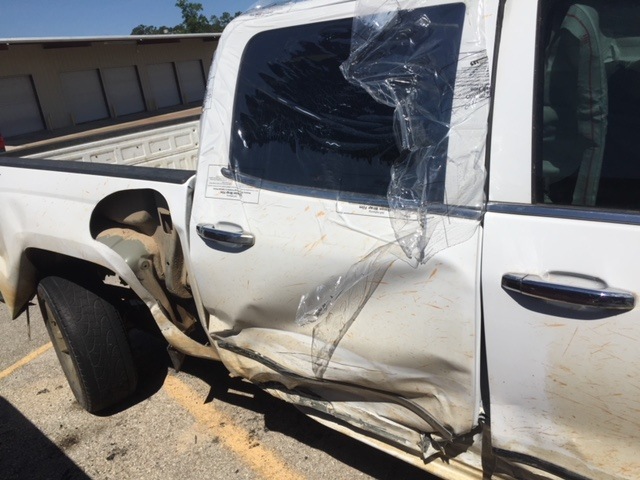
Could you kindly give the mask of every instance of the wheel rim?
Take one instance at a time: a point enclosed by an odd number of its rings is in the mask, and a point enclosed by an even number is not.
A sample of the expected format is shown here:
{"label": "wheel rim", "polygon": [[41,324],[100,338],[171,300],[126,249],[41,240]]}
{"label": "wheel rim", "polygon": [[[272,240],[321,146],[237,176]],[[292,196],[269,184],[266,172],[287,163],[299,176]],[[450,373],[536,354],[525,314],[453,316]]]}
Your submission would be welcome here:
{"label": "wheel rim", "polygon": [[73,392],[77,400],[81,402],[81,387],[77,369],[70,354],[69,346],[62,332],[48,303],[45,303],[46,315],[46,322],[50,330],[52,343],[56,352],[64,373]]}

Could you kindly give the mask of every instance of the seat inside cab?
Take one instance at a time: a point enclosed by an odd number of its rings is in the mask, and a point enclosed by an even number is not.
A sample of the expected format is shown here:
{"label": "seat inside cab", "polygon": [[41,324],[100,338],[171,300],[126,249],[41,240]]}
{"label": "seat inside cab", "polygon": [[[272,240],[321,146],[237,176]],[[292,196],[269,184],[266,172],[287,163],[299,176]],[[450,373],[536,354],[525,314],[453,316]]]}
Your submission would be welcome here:
{"label": "seat inside cab", "polygon": [[640,205],[640,24],[640,4],[630,1],[601,1],[586,2],[549,2],[545,17],[549,19],[541,32],[544,56],[542,60],[543,78],[540,96],[542,100],[540,138],[541,160],[538,171],[538,202],[578,206],[594,206],[618,209],[638,209]]}

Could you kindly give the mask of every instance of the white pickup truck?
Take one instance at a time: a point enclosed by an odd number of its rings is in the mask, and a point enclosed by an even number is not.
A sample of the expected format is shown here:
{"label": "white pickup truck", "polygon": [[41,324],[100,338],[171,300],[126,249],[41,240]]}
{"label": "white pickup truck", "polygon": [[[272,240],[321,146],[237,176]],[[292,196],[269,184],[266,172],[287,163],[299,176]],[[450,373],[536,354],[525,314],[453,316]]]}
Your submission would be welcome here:
{"label": "white pickup truck", "polygon": [[[183,354],[222,361],[229,371],[298,406],[316,420],[445,478],[590,479],[640,479],[640,345],[640,259],[633,254],[640,241],[640,4],[637,0],[422,0],[313,0],[260,9],[236,19],[224,33],[212,68],[201,124],[197,172],[31,159],[0,158],[0,291],[15,316],[36,293],[59,358],[78,402],[92,412],[119,402],[136,388],[136,372],[125,332],[147,309],[168,341],[178,364]],[[207,340],[197,342],[194,332],[202,325]]]}

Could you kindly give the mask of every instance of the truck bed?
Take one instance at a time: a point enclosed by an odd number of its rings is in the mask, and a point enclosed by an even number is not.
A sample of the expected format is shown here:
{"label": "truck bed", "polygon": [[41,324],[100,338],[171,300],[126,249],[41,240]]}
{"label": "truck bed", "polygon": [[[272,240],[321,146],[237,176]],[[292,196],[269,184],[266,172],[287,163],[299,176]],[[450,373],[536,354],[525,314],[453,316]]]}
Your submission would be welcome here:
{"label": "truck bed", "polygon": [[[0,211],[0,290],[12,314],[17,315],[34,293],[37,281],[29,255],[39,251],[50,252],[104,267],[113,272],[132,272],[122,258],[96,238],[91,226],[96,220],[96,212],[102,212],[105,204],[116,204],[132,211],[149,211],[154,214],[154,207],[149,208],[148,198],[158,199],[184,247],[188,244],[186,230],[193,186],[194,171],[187,170],[26,158],[0,157],[0,201],[4,207]],[[137,283],[136,275],[130,274],[127,283]]]}

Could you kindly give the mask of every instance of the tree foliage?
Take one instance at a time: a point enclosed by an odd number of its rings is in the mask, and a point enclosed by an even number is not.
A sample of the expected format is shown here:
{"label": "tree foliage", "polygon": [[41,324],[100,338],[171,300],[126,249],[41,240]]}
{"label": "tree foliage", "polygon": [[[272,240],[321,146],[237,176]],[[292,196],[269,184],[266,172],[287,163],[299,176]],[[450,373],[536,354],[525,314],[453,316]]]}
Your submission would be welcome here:
{"label": "tree foliage", "polygon": [[177,0],[176,5],[181,11],[182,19],[181,23],[172,27],[164,26],[155,26],[140,24],[132,29],[131,35],[181,34],[190,33],[210,33],[221,32],[235,17],[239,16],[242,12],[237,12],[233,14],[225,12],[219,17],[215,15],[208,17],[203,14],[203,7],[201,3],[191,2],[184,0]]}

